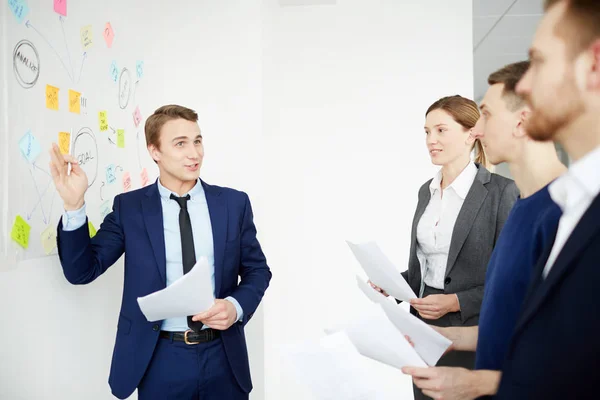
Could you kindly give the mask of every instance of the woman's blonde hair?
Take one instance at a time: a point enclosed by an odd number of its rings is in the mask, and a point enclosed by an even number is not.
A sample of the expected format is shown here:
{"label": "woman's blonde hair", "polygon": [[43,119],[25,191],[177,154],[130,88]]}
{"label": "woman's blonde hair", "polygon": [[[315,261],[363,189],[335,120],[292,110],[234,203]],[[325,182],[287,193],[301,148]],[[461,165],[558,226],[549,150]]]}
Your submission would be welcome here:
{"label": "woman's blonde hair", "polygon": [[[426,112],[426,116],[431,112],[438,109],[447,112],[459,124],[465,129],[468,130],[472,129],[476,124],[480,117],[480,113],[477,104],[473,101],[458,95],[443,97],[431,105]],[[475,154],[475,162],[486,168],[490,167],[485,151],[480,140],[476,139],[474,144]]]}

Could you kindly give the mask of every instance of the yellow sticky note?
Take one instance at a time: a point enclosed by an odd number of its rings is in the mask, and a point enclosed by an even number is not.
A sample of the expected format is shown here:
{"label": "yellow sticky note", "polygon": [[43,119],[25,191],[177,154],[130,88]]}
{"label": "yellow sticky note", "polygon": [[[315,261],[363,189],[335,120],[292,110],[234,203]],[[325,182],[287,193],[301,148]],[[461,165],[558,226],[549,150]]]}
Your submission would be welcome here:
{"label": "yellow sticky note", "polygon": [[50,85],[46,85],[46,107],[49,109],[55,110],[59,110],[59,97],[58,99],[59,91],[60,89]]}
{"label": "yellow sticky note", "polygon": [[120,148],[124,148],[125,146],[125,131],[122,129],[118,129],[117,132],[117,146]]}
{"label": "yellow sticky note", "polygon": [[82,47],[86,50],[93,46],[93,32],[92,27],[93,26],[89,25],[88,26],[82,27],[80,32],[81,40]]}
{"label": "yellow sticky note", "polygon": [[97,232],[91,221],[88,220],[88,225],[90,238],[93,238],[96,234]]}
{"label": "yellow sticky note", "polygon": [[56,226],[50,225],[41,233],[41,239],[42,245],[46,255],[50,254],[56,246]]}
{"label": "yellow sticky note", "polygon": [[59,132],[59,136],[58,139],[59,143],[59,147],[61,154],[69,154],[70,148],[70,133],[66,132]]}
{"label": "yellow sticky note", "polygon": [[29,248],[28,247],[29,239],[31,227],[21,216],[17,215],[14,222],[11,233],[11,238],[25,249]]}
{"label": "yellow sticky note", "polygon": [[69,90],[69,110],[70,112],[80,114],[80,101],[81,93],[71,90]]}
{"label": "yellow sticky note", "polygon": [[100,131],[107,131],[108,129],[107,111],[100,111],[99,114],[99,123]]}

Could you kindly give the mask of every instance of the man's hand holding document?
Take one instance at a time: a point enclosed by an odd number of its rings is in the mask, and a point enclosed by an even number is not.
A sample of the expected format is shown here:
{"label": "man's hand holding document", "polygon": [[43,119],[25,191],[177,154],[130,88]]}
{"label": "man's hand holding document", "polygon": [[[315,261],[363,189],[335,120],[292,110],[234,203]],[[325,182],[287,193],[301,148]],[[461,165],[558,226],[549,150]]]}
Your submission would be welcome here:
{"label": "man's hand holding document", "polygon": [[169,318],[195,315],[210,309],[214,304],[215,300],[211,280],[209,265],[206,257],[201,257],[189,273],[184,275],[166,288],[137,299],[141,310],[149,322],[157,321]]}
{"label": "man's hand holding document", "polygon": [[409,301],[418,297],[417,296],[403,277],[396,269],[393,264],[381,250],[375,242],[370,242],[362,244],[356,244],[346,241],[361,266],[366,273],[372,283],[384,290],[390,295],[401,301]]}

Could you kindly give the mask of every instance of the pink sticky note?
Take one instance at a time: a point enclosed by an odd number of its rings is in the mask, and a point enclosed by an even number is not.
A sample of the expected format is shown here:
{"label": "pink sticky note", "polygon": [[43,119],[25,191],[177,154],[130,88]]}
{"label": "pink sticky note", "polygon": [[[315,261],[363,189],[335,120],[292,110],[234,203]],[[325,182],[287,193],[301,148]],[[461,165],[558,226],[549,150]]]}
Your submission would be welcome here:
{"label": "pink sticky note", "polygon": [[107,22],[104,29],[103,34],[103,36],[106,42],[108,48],[111,48],[113,42],[114,36],[114,32],[110,22]]}
{"label": "pink sticky note", "polygon": [[62,15],[66,17],[67,15],[67,0],[54,0],[54,11],[57,13]]}
{"label": "pink sticky note", "polygon": [[129,172],[125,172],[123,175],[122,179],[123,183],[123,190],[124,192],[128,192],[131,188],[131,177]]}
{"label": "pink sticky note", "polygon": [[143,168],[143,169],[140,174],[141,182],[141,186],[144,187],[148,185],[149,181],[148,173],[146,168]]}
{"label": "pink sticky note", "polygon": [[142,118],[139,108],[139,106],[137,106],[133,114],[134,123],[137,128],[141,122]]}

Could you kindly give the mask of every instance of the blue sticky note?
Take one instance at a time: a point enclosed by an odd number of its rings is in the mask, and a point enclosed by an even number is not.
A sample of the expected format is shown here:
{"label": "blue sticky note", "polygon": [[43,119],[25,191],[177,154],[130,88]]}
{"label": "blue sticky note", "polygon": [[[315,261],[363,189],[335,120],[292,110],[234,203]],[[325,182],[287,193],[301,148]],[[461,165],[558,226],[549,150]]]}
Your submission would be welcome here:
{"label": "blue sticky note", "polygon": [[110,70],[110,75],[112,80],[116,83],[118,80],[119,75],[119,71],[115,60],[111,63]]}
{"label": "blue sticky note", "polygon": [[112,164],[106,167],[106,176],[107,184],[111,184],[115,182],[116,180],[115,170],[115,166],[116,165]]}
{"label": "blue sticky note", "polygon": [[19,147],[23,156],[32,164],[41,152],[41,146],[39,142],[31,132],[32,131],[28,131],[19,141]]}
{"label": "blue sticky note", "polygon": [[23,22],[23,20],[28,13],[29,9],[27,3],[23,0],[8,0],[8,5],[16,19],[19,24]]}
{"label": "blue sticky note", "polygon": [[137,78],[140,79],[143,77],[144,69],[144,62],[142,61],[137,61],[136,66]]}

